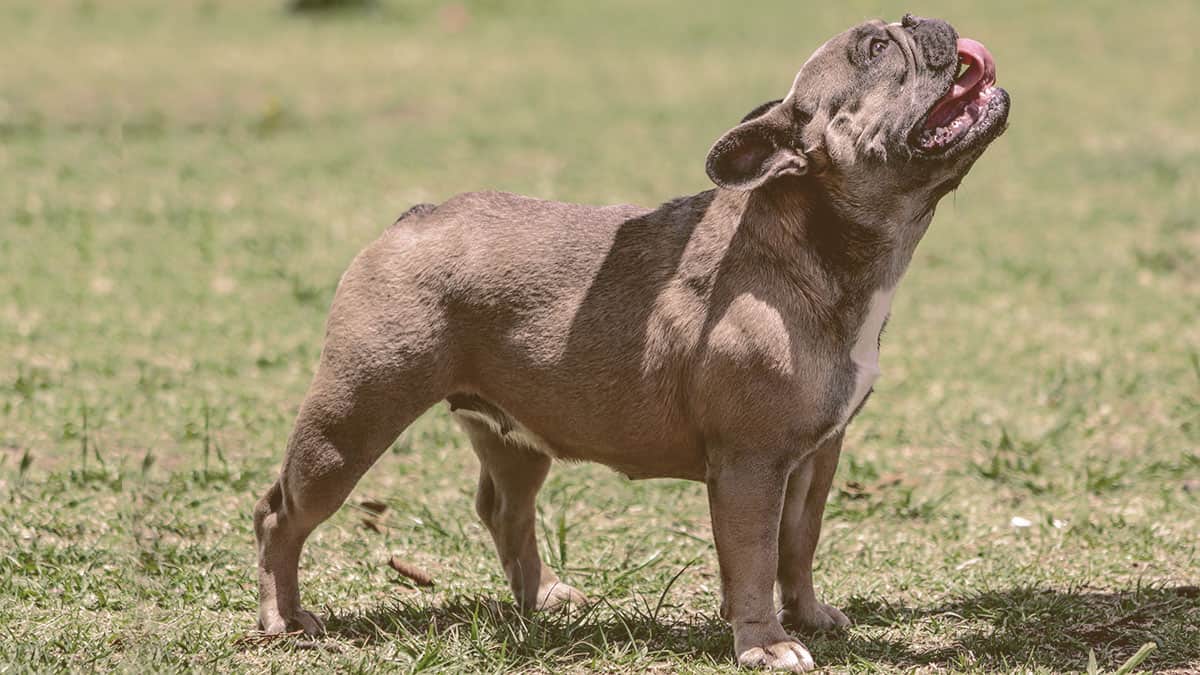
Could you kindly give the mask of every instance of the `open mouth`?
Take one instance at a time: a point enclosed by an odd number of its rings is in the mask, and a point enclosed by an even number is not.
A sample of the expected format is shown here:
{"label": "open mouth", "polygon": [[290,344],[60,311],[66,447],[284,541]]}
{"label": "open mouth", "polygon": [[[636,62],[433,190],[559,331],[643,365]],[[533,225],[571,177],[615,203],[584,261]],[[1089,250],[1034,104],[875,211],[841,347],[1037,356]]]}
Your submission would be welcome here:
{"label": "open mouth", "polygon": [[1000,102],[997,94],[1004,90],[995,87],[996,77],[995,61],[984,45],[974,40],[961,38],[956,42],[961,71],[943,96],[932,106],[923,123],[914,130],[914,144],[923,151],[933,153],[945,150],[969,135],[972,129],[985,125],[980,123],[991,119],[992,101]]}

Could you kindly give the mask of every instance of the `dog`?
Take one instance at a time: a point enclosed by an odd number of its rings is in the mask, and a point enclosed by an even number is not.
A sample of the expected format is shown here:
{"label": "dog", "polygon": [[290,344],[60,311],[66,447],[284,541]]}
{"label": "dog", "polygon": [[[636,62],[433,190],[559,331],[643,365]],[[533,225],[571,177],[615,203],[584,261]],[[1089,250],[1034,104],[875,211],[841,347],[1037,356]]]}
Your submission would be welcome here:
{"label": "dog", "polygon": [[961,38],[946,21],[905,16],[900,22],[867,21],[827,41],[802,66],[785,98],[759,106],[712,145],[705,169],[717,187],[655,207],[575,205],[494,192],[469,193],[412,208],[356,257],[340,280],[331,308],[320,362],[289,439],[279,478],[255,507],[261,631],[323,633],[323,622],[300,606],[296,564],[308,533],[338,509],[357,482],[406,427],[435,403],[447,401],[481,461],[475,508],[491,535],[518,607],[535,611],[587,600],[540,561],[535,536],[535,497],[554,459],[595,461],[633,478],[673,477],[706,482],[721,580],[721,616],[731,624],[739,664],[799,672],[814,667],[810,652],[784,628],[806,631],[845,627],[849,618],[814,595],[812,561],[845,427],[865,403],[879,374],[879,341],[894,293],[941,197],[954,190],[980,155],[1007,127],[1010,96],[995,84],[995,61],[981,43]]}

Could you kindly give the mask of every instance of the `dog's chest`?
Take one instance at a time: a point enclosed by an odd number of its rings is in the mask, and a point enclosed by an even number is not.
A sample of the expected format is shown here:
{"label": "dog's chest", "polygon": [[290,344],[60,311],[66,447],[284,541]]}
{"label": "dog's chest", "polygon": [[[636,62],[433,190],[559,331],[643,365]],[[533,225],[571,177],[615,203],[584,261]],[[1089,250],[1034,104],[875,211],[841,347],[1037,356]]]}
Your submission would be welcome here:
{"label": "dog's chest", "polygon": [[850,359],[854,367],[854,378],[850,396],[843,409],[841,424],[845,425],[860,407],[881,373],[879,362],[879,343],[881,331],[889,315],[896,288],[895,284],[892,287],[875,291],[870,298],[867,311],[860,325],[850,352]]}

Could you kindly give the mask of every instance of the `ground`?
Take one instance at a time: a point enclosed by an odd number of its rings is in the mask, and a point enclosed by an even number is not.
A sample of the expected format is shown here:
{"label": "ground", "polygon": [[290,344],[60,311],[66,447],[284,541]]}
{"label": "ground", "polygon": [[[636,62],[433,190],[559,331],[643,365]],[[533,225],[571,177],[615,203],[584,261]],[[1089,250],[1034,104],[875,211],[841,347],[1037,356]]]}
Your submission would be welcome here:
{"label": "ground", "polygon": [[[806,56],[826,37],[869,16],[896,19],[911,7],[894,3],[606,3],[381,1],[354,11],[290,15],[282,2],[9,0],[0,7],[0,475],[0,665],[0,670],[179,670],[734,671],[731,634],[717,616],[717,573],[702,485],[671,481],[629,482],[599,466],[557,466],[540,500],[543,555],[566,579],[600,601],[588,612],[527,619],[513,612],[500,569],[471,505],[477,463],[443,408],[432,410],[394,445],[338,514],[312,537],[302,563],[305,603],[327,615],[331,636],[319,643],[250,640],[256,610],[250,507],[274,478],[290,426],[320,350],[324,315],[340,272],[355,253],[410,205],[486,187],[572,201],[653,203],[708,187],[702,164],[710,143],[760,102],[782,96]],[[1117,668],[1146,642],[1158,644],[1142,669],[1200,672],[1200,115],[1196,108],[1196,2],[993,3],[934,0],[919,8],[989,45],[1014,102],[1010,128],[941,207],[898,295],[882,348],[883,379],[849,432],[818,556],[818,588],[856,623],[847,633],[805,637],[819,665],[834,672],[1051,672]],[[425,569],[436,585],[420,589],[387,566],[393,552]]]}

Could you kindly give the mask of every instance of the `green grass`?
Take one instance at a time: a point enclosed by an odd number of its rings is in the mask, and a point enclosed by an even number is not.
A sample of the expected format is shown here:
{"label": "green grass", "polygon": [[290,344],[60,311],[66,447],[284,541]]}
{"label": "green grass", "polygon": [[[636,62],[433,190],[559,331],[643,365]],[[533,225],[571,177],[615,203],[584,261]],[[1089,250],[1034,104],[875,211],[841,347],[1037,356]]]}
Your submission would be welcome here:
{"label": "green grass", "polygon": [[[570,201],[652,203],[707,187],[702,164],[710,142],[759,102],[782,95],[808,53],[826,37],[871,15],[895,18],[911,7],[890,2],[812,3],[468,2],[466,13],[431,2],[383,1],[367,9],[312,16],[285,13],[284,2],[11,0],[0,6],[0,512],[0,670],[169,670],[732,671],[732,636],[716,615],[718,576],[702,486],[674,481],[628,482],[598,466],[558,466],[540,499],[544,558],[601,603],[582,614],[527,618],[515,615],[497,562],[471,506],[476,460],[443,410],[432,410],[392,448],[343,509],[312,537],[301,566],[306,604],[328,615],[331,636],[320,644],[245,641],[256,615],[250,506],[273,479],[288,431],[319,353],[324,314],[338,276],[353,254],[410,205],[473,189],[498,188]],[[944,17],[990,46],[1014,103],[1010,129],[941,208],[893,307],[876,395],[851,428],[830,504],[817,570],[819,588],[856,621],[849,633],[806,638],[819,664],[837,672],[1083,672],[1093,651],[1101,671],[1114,671],[1148,641],[1159,646],[1140,667],[1157,672],[1200,671],[1200,118],[1195,101],[1196,2],[980,3],[933,1],[919,12]],[[434,590],[413,588],[386,565],[396,551],[436,577]],[[390,507],[365,527],[362,499]]]}

